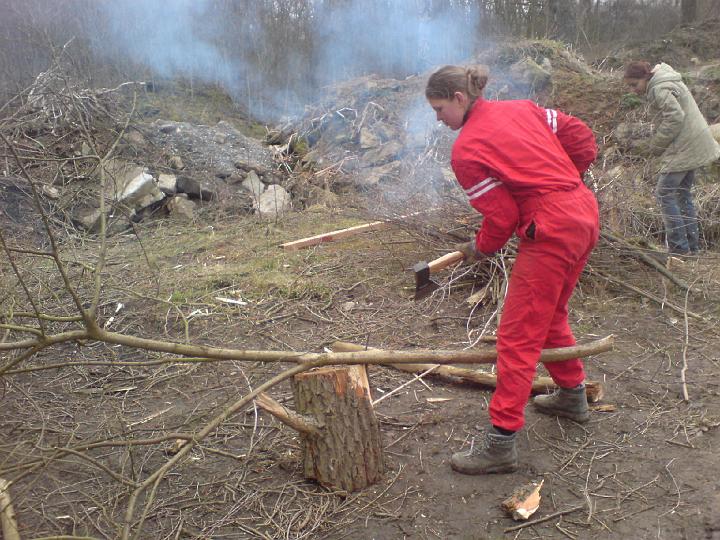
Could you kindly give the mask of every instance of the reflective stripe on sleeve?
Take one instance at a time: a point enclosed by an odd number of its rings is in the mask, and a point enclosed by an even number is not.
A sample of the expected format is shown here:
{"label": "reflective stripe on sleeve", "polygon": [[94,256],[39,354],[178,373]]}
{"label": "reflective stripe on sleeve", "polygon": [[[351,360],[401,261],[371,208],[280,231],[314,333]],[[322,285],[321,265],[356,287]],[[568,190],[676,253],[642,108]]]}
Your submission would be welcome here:
{"label": "reflective stripe on sleeve", "polygon": [[469,200],[473,200],[478,198],[502,183],[493,177],[489,177],[474,186],[470,188],[465,190],[465,192]]}
{"label": "reflective stripe on sleeve", "polygon": [[553,133],[557,133],[557,111],[553,109],[546,109],[547,124],[551,127]]}

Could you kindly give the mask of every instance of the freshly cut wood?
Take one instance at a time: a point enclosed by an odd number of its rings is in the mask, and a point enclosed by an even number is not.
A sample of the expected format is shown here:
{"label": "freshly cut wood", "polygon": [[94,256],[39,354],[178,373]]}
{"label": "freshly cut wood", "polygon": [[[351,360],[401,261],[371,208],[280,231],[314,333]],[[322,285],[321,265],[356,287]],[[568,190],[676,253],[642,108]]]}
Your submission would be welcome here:
{"label": "freshly cut wood", "polygon": [[502,502],[502,508],[517,521],[522,520],[527,520],[539,507],[541,498],[540,493],[544,480],[542,480],[539,484],[533,483],[528,484],[514,490],[510,497],[509,497]]}
{"label": "freshly cut wood", "polygon": [[348,492],[358,491],[379,481],[385,472],[379,425],[372,404],[366,367],[362,365],[318,368],[296,375],[292,383],[297,412],[291,411],[267,395],[261,394],[255,403],[301,434],[303,448],[304,475],[322,485]]}
{"label": "freshly cut wood", "polygon": [[[473,369],[426,363],[420,364],[389,364],[399,370],[414,373],[424,372],[434,367],[436,368],[427,375],[475,384],[487,387],[495,388],[497,384],[497,375]],[[603,383],[596,381],[585,381],[588,402],[593,403],[600,401],[604,395]],[[546,393],[558,388],[550,377],[537,377],[533,380],[532,393]],[[366,350],[365,346],[346,342],[334,342],[330,348],[335,352],[353,352]]]}
{"label": "freshly cut wood", "polygon": [[9,491],[10,483],[0,477],[0,529],[2,532],[4,540],[20,540],[16,518]]}
{"label": "freshly cut wood", "polygon": [[281,247],[286,250],[293,251],[328,242],[370,231],[384,229],[393,225],[393,222],[383,221],[377,221],[343,229],[337,230],[294,241],[281,244]]}
{"label": "freshly cut wood", "polygon": [[597,404],[589,406],[590,410],[597,412],[616,412],[617,408],[614,404]]}

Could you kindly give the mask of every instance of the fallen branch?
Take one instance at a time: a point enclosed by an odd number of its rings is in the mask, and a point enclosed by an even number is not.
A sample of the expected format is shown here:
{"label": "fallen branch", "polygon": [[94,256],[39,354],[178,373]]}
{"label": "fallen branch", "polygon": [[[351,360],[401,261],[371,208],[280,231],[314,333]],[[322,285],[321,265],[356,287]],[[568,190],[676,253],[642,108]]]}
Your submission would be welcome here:
{"label": "fallen branch", "polygon": [[692,290],[689,285],[681,280],[659,262],[645,253],[633,246],[629,242],[606,231],[601,231],[600,236],[609,242],[619,244],[632,256],[636,258],[648,266],[654,269],[680,288],[687,291]]}
{"label": "fallen branch", "polygon": [[9,491],[10,483],[0,477],[0,530],[2,530],[4,540],[20,540],[16,518]]}
{"label": "fallen branch", "polygon": [[[95,327],[89,337],[98,341],[155,351],[189,356],[244,361],[281,362],[303,364],[309,362],[325,365],[416,363],[425,362],[440,364],[486,364],[495,362],[497,355],[496,348],[488,348],[458,351],[454,350],[418,350],[402,351],[384,350],[341,353],[318,353],[283,351],[266,351],[227,349],[159,341],[111,332]],[[610,335],[604,338],[591,342],[570,347],[543,350],[540,357],[540,362],[552,362],[593,355],[612,350],[615,336]]]}
{"label": "fallen branch", "polygon": [[[319,353],[284,351],[241,350],[175,343],[144,338],[107,331],[93,324],[89,331],[72,331],[22,343],[24,347],[42,348],[55,343],[81,340],[92,340],[153,351],[207,359],[270,362],[281,362],[301,364],[311,362],[322,365],[377,364],[408,364],[426,362],[437,364],[487,364],[495,362],[497,355],[496,348],[488,348],[458,351],[454,350],[420,350],[398,351],[385,350],[338,353]],[[562,348],[542,350],[540,362],[553,362],[592,355],[613,350],[614,336],[610,335],[604,338],[588,343]],[[16,358],[0,368],[0,376],[20,361]]]}
{"label": "fallen branch", "polygon": [[[473,369],[450,366],[443,366],[436,364],[420,363],[422,364],[391,364],[392,367],[405,372],[416,373],[430,371],[428,375],[475,384],[486,387],[495,388],[497,384],[497,375]],[[585,381],[588,402],[593,403],[600,401],[604,395],[604,389],[602,383],[597,381]],[[550,377],[537,377],[533,380],[532,393],[546,393],[558,388]],[[334,343],[329,347],[335,352],[353,352],[367,350],[379,350],[377,349],[368,349],[361,345],[339,341]]]}
{"label": "fallen branch", "polygon": [[685,315],[701,320],[706,320],[705,317],[693,312],[688,311],[647,291],[646,291],[619,279],[612,277],[598,270],[592,269],[591,272],[608,281],[626,288],[636,293],[657,303],[661,306],[666,306],[679,313]]}

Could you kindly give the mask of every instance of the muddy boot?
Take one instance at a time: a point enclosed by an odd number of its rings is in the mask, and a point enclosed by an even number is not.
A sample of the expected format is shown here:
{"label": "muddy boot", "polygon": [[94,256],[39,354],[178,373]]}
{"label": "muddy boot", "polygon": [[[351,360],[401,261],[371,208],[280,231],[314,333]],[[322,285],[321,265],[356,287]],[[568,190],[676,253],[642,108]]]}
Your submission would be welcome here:
{"label": "muddy boot", "polygon": [[456,453],[451,456],[451,468],[460,473],[473,475],[497,473],[508,473],[516,471],[518,467],[518,458],[515,441],[516,434],[503,435],[492,428],[486,435],[484,440],[479,445],[473,445],[469,451]]}
{"label": "muddy boot", "polygon": [[536,409],[541,413],[569,418],[579,423],[586,423],[590,418],[584,383],[577,387],[573,388],[560,388],[549,395],[537,396],[533,399],[533,403]]}

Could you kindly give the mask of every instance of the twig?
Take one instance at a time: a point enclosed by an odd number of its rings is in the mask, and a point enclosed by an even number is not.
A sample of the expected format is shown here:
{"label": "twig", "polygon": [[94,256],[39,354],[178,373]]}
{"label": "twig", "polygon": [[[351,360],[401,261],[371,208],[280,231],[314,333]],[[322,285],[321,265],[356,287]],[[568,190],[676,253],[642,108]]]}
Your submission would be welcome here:
{"label": "twig", "polygon": [[689,324],[687,306],[688,304],[689,290],[685,293],[684,306],[684,312],[683,316],[684,322],[684,337],[682,355],[683,365],[681,371],[681,376],[683,399],[685,402],[689,402],[689,395],[687,387],[686,374],[688,367],[687,353],[689,345]]}
{"label": "twig", "polygon": [[574,512],[582,509],[586,507],[586,504],[581,504],[568,509],[556,512],[547,516],[512,527],[504,529],[504,533],[515,531],[531,526]]}
{"label": "twig", "polygon": [[601,231],[600,236],[610,242],[614,242],[622,245],[633,256],[648,266],[654,269],[680,288],[689,292],[691,290],[691,286],[685,283],[676,276],[660,263],[651,257],[634,247],[629,242],[606,231]]}
{"label": "twig", "polygon": [[638,294],[655,302],[661,306],[666,306],[682,314],[686,314],[691,317],[701,320],[706,320],[706,318],[693,312],[685,310],[681,307],[666,301],[647,291],[643,290],[617,278],[608,275],[596,269],[592,269],[591,272],[606,280],[626,288]]}
{"label": "twig", "polygon": [[0,477],[0,524],[4,540],[20,540],[16,518],[9,491],[10,483]]}

